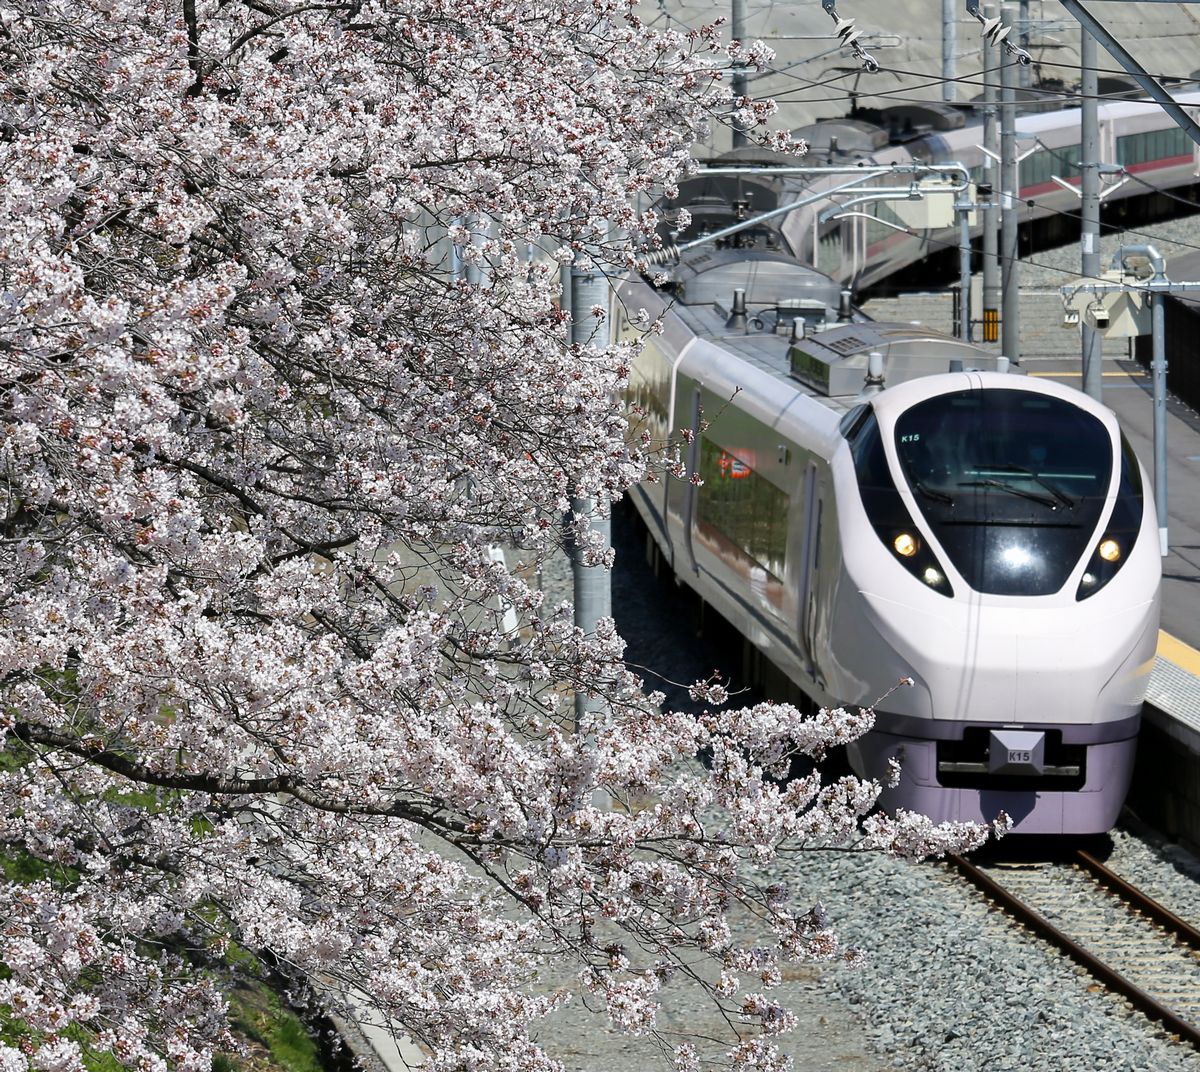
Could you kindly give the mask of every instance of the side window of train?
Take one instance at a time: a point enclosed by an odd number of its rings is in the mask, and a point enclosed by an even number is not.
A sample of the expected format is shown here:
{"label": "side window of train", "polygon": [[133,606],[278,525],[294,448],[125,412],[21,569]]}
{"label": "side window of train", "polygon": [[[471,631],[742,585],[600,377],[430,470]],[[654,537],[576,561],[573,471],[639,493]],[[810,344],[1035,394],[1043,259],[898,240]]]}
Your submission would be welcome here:
{"label": "side window of train", "polygon": [[870,405],[865,402],[853,407],[844,415],[839,423],[839,432],[846,439],[852,443],[872,413]]}
{"label": "side window of train", "polygon": [[1140,508],[1143,492],[1140,468],[1134,450],[1125,435],[1121,432],[1122,466],[1118,495],[1123,498],[1128,497],[1136,501]]}
{"label": "side window of train", "polygon": [[783,575],[787,543],[787,521],[791,497],[756,471],[747,459],[755,457],[751,451],[742,450],[743,458],[703,436],[700,448],[699,472],[703,482],[698,489],[698,520],[702,526],[718,534],[777,579]]}
{"label": "side window of train", "polygon": [[1121,469],[1116,502],[1109,523],[1109,530],[1117,536],[1122,546],[1122,561],[1127,558],[1140,530],[1144,506],[1143,491],[1140,468],[1135,452],[1125,436],[1121,432]]}
{"label": "side window of train", "polygon": [[850,429],[847,436],[860,486],[865,491],[885,489],[894,493],[895,488],[887,461],[879,426],[870,405],[863,407],[864,412]]}

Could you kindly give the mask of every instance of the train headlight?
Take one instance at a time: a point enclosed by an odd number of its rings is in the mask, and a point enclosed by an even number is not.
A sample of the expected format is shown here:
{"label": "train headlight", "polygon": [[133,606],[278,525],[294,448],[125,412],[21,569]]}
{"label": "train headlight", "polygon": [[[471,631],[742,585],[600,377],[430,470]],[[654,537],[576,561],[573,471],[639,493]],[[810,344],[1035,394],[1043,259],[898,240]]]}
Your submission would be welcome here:
{"label": "train headlight", "polygon": [[926,546],[909,518],[903,529],[897,524],[888,531],[881,528],[876,530],[900,564],[914,577],[930,589],[951,598],[954,590],[932,551]]}
{"label": "train headlight", "polygon": [[1139,531],[1145,521],[1149,520],[1145,515],[1149,507],[1142,494],[1142,479],[1140,467],[1127,440],[1121,436],[1121,469],[1117,497],[1100,539],[1085,566],[1076,595],[1077,600],[1087,599],[1103,589],[1131,558],[1135,549]]}
{"label": "train headlight", "polygon": [[1136,530],[1131,527],[1116,531],[1110,530],[1094,547],[1091,557],[1085,566],[1076,594],[1076,600],[1086,599],[1100,590],[1120,571],[1129,555],[1137,535]]}

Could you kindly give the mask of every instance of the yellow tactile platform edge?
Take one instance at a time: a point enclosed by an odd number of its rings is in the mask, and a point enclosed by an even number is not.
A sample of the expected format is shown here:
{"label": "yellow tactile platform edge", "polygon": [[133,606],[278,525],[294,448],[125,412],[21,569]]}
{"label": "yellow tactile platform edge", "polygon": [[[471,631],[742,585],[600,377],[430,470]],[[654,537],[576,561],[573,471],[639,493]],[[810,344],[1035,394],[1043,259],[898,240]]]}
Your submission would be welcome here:
{"label": "yellow tactile platform edge", "polygon": [[1185,670],[1196,677],[1200,677],[1200,651],[1160,629],[1158,636],[1157,655],[1162,658]]}

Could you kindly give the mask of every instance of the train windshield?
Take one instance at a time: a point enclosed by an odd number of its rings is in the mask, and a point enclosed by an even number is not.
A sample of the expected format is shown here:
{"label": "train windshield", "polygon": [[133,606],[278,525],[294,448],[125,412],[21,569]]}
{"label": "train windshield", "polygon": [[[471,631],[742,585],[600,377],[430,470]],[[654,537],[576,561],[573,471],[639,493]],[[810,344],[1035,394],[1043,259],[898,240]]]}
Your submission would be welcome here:
{"label": "train windshield", "polygon": [[1110,434],[1101,421],[1072,404],[1053,397],[1020,390],[975,389],[940,395],[912,407],[896,421],[895,440],[901,468],[912,492],[949,558],[970,586],[980,592],[1007,595],[1044,595],[1058,592],[1081,557],[1088,552],[1108,494],[1113,464]]}

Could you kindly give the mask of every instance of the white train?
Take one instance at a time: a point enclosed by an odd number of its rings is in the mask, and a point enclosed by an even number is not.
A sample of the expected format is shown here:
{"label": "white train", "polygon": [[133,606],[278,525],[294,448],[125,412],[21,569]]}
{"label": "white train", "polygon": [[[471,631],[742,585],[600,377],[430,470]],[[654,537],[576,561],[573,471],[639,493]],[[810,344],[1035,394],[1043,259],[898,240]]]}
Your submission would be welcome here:
{"label": "white train", "polygon": [[[958,237],[955,228],[914,228],[886,201],[855,205],[853,213],[833,220],[836,198],[799,207],[778,223],[750,230],[728,240],[729,245],[744,249],[754,247],[786,252],[856,290],[876,284],[904,267],[940,254],[956,265]],[[795,132],[810,142],[810,154],[799,162],[810,165],[957,163],[969,169],[974,181],[991,183],[999,194],[999,171],[982,151],[982,117],[972,109],[934,102],[899,106],[859,113],[870,117],[825,120]],[[1171,191],[1200,183],[1200,148],[1156,104],[1143,100],[1116,100],[1099,106],[1100,159],[1125,171],[1104,176],[1106,210],[1120,212],[1137,200],[1145,202],[1150,188]],[[1060,243],[1078,239],[1078,195],[1055,180],[1079,187],[1080,109],[1070,108],[1017,116],[1017,141],[1021,154],[1019,190],[1021,221],[1053,231]],[[676,204],[689,207],[694,224],[667,240],[680,243],[742,217],[768,211],[844,180],[703,175],[685,184],[684,195]],[[729,164],[762,159],[756,150],[746,148],[713,162]],[[1189,110],[1200,111],[1200,92],[1175,94],[1177,101]],[[896,186],[896,178],[880,178],[876,184]],[[978,238],[983,222],[977,219],[971,232]],[[796,159],[774,158],[775,163],[797,163]]]}
{"label": "white train", "polygon": [[857,773],[881,777],[891,756],[902,762],[903,778],[882,800],[942,819],[990,820],[1005,810],[1019,832],[1086,834],[1111,829],[1129,785],[1141,705],[1156,645],[1160,564],[1154,515],[1144,475],[1110,411],[1074,390],[1001,369],[1004,359],[920,328],[852,320],[837,282],[776,249],[701,251],[675,268],[666,289],[632,278],[621,287],[614,320],[618,334],[661,316],[664,332],[650,337],[635,364],[629,391],[635,420],[655,441],[682,449],[688,476],[635,488],[633,501],[668,566],[815,704],[873,705],[904,677],[913,680],[877,706],[876,729],[849,752]]}

